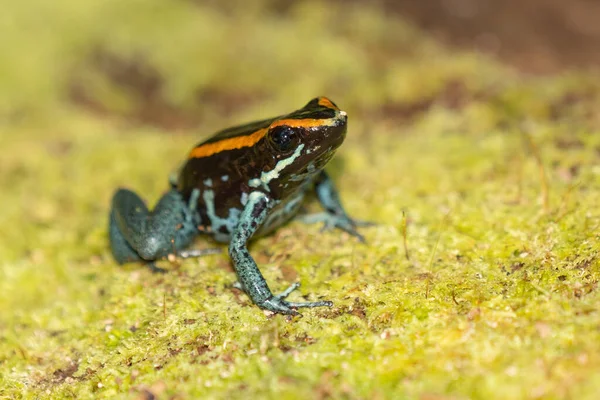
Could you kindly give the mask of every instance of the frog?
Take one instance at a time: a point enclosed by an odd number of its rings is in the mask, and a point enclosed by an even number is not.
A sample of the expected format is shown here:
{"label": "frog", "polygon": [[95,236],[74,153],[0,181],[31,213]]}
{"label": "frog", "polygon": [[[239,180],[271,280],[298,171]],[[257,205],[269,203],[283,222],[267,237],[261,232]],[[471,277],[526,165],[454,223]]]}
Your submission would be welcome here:
{"label": "frog", "polygon": [[330,307],[334,304],[329,300],[294,302],[286,300],[288,296],[301,285],[296,282],[279,294],[273,294],[247,247],[252,240],[270,234],[296,216],[302,206],[307,194],[314,192],[324,212],[309,217],[310,222],[323,221],[325,229],[338,228],[364,242],[364,238],[358,231],[358,227],[370,224],[351,218],[343,207],[339,193],[325,168],[346,137],[348,115],[327,97],[316,97],[301,108],[290,113],[237,126],[220,131],[192,148],[176,176],[170,178],[170,189],[162,196],[151,211],[138,193],[126,188],[118,188],[112,198],[109,222],[109,237],[112,254],[117,263],[142,262],[157,270],[156,261],[174,256],[183,258],[198,257],[212,253],[214,249],[196,250],[188,249],[198,235],[207,234],[218,242],[228,244],[228,254],[238,279],[234,286],[247,294],[253,303],[262,309],[278,314],[297,315],[299,308]]}

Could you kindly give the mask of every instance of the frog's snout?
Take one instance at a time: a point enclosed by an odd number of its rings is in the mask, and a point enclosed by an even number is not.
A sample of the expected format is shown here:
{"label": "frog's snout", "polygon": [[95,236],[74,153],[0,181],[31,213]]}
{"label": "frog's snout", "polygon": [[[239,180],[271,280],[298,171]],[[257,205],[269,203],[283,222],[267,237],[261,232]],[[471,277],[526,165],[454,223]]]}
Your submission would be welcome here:
{"label": "frog's snout", "polygon": [[339,126],[343,126],[347,124],[348,117],[346,112],[344,111],[338,111],[336,117],[336,125]]}

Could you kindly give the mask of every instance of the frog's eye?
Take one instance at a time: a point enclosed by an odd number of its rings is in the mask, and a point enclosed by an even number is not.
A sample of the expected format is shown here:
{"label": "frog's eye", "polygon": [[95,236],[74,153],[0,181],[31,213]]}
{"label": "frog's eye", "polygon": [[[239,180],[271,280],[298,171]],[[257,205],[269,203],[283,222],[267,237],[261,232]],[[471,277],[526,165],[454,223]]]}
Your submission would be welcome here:
{"label": "frog's eye", "polygon": [[288,127],[283,126],[279,126],[272,129],[270,133],[270,140],[274,148],[279,151],[283,152],[287,152],[293,149],[297,146],[299,138],[296,132],[292,129]]}

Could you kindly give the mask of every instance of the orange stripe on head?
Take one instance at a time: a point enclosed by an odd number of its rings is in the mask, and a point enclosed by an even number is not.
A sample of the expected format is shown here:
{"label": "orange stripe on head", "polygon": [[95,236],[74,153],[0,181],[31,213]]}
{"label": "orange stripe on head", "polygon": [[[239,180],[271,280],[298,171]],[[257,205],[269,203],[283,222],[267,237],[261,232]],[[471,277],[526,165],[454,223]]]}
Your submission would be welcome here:
{"label": "orange stripe on head", "polygon": [[330,118],[328,119],[285,119],[279,120],[271,124],[270,127],[271,128],[284,125],[294,128],[309,128],[314,127],[329,126],[334,124],[335,118]]}
{"label": "orange stripe on head", "polygon": [[223,151],[238,149],[245,147],[251,147],[264,137],[268,131],[268,128],[263,128],[249,135],[230,138],[215,142],[205,144],[194,148],[190,153],[189,158],[201,158],[210,156]]}
{"label": "orange stripe on head", "polygon": [[332,102],[326,97],[319,97],[318,104],[321,106],[332,109],[337,110],[339,110],[339,108]]}

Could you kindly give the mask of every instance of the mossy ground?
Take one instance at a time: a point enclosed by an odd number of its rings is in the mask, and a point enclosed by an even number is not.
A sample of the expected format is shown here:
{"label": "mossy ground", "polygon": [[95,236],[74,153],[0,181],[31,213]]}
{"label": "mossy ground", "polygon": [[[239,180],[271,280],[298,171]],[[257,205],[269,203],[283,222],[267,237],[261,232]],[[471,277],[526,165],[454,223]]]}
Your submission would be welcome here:
{"label": "mossy ground", "polygon": [[[596,398],[600,376],[599,245],[600,219],[600,88],[595,74],[574,73],[546,78],[523,77],[477,55],[442,48],[401,21],[359,4],[303,2],[274,11],[261,1],[206,5],[199,2],[121,1],[88,2],[32,0],[5,4],[0,49],[0,136],[2,152],[0,159],[0,398],[197,398],[479,398]],[[132,187],[153,203],[167,187],[167,177],[194,144],[219,128],[296,109],[316,95],[328,95],[351,115],[348,139],[330,166],[350,214],[379,224],[363,230],[367,245],[337,231],[321,233],[319,227],[293,222],[271,236],[256,241],[251,249],[273,290],[281,290],[296,279],[303,283],[301,294],[335,301],[332,309],[305,310],[301,319],[265,315],[230,285],[236,280],[226,255],[162,264],[171,271],[161,276],[136,265],[117,267],[109,255],[106,228],[111,194],[118,185]],[[196,246],[211,247],[216,244],[200,238]]]}

